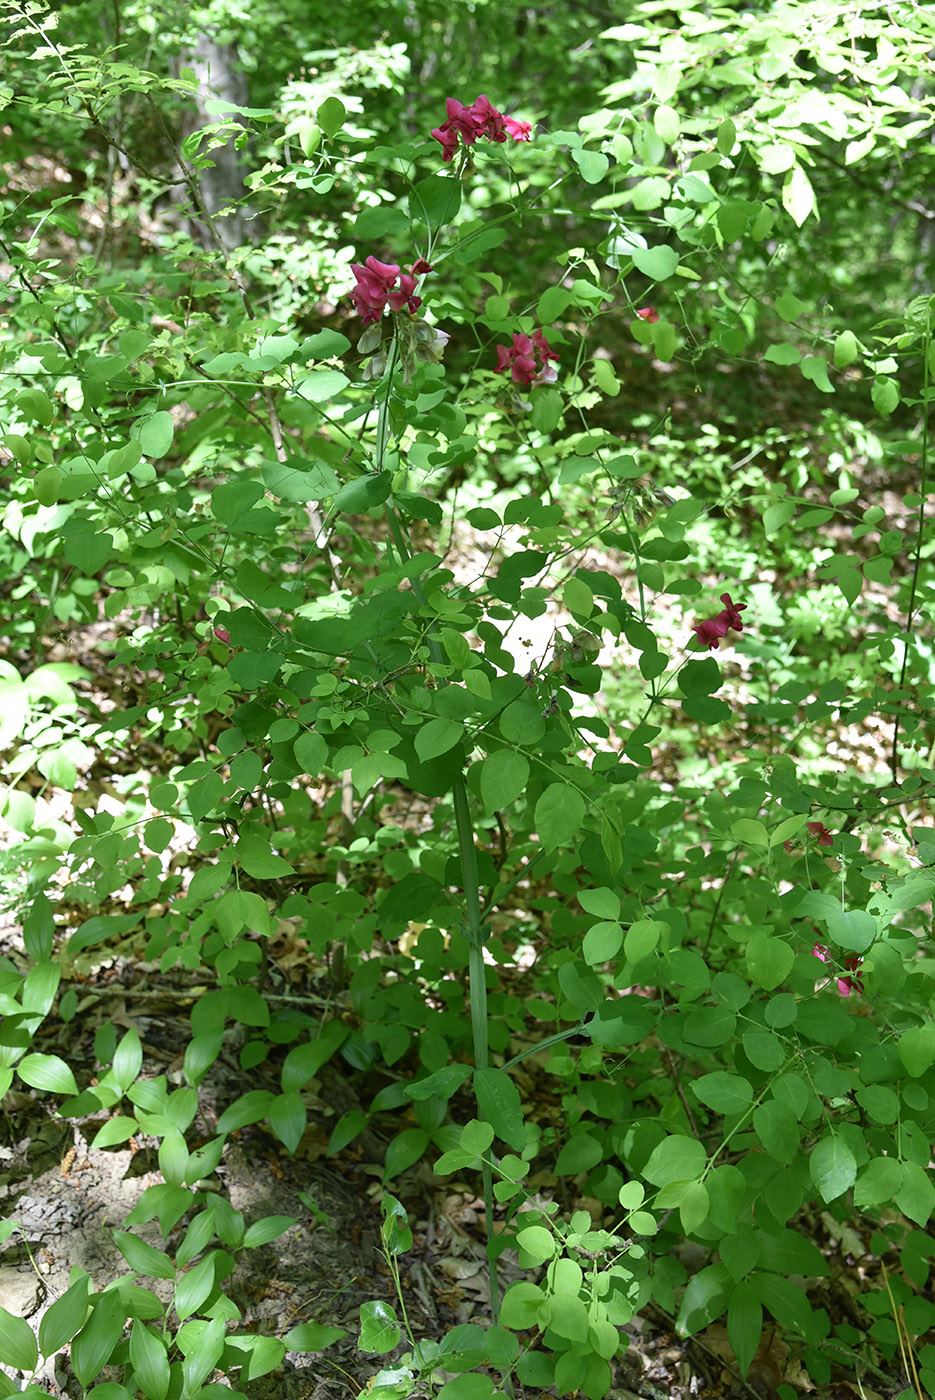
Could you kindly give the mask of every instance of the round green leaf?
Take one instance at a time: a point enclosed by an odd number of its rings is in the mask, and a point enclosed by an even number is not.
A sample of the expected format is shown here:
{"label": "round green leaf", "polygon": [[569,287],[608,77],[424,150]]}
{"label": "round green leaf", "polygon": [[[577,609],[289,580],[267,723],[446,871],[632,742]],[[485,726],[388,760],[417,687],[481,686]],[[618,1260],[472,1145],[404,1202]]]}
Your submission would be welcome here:
{"label": "round green leaf", "polygon": [[481,768],[481,796],[486,812],[492,813],[509,807],[524,791],[529,777],[529,762],[523,755],[511,750],[499,750],[485,759]]}
{"label": "round green leaf", "polygon": [[544,790],[537,803],[535,810],[535,822],[542,845],[548,850],[553,850],[560,846],[570,844],[578,837],[585,812],[585,800],[578,790],[565,783],[553,783]]}
{"label": "round green leaf", "polygon": [[666,245],[641,249],[634,249],[632,255],[633,261],[638,270],[655,282],[664,281],[675,273],[679,263],[679,255],[674,249]]}
{"label": "round green leaf", "polygon": [[747,943],[745,950],[745,960],[748,973],[754,984],[770,992],[781,983],[790,973],[795,961],[795,954],[791,947],[776,936],[757,935]]}
{"label": "round green leaf", "polygon": [[174,426],[171,414],[163,409],[138,422],[136,435],[142,451],[146,456],[157,459],[166,456],[172,445],[174,433]]}
{"label": "round green leaf", "polygon": [[558,1247],[554,1234],[544,1226],[532,1225],[517,1231],[517,1246],[536,1263],[543,1263],[555,1257]]}

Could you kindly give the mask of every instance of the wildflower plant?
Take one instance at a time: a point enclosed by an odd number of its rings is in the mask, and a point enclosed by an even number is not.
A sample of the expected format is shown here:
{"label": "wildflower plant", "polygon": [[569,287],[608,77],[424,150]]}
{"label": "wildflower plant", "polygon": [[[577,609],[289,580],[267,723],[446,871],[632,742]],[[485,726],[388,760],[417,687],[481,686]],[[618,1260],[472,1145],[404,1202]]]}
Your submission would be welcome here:
{"label": "wildflower plant", "polygon": [[[701,618],[700,529],[715,527],[696,461],[644,510],[645,450],[603,424],[622,383],[599,343],[604,316],[650,297],[708,319],[713,353],[748,366],[749,275],[782,322],[771,361],[834,393],[829,371],[863,364],[881,411],[902,401],[894,366],[910,364],[929,400],[932,307],[918,305],[868,349],[853,331],[817,325],[807,353],[790,339],[809,306],[775,278],[773,248],[812,217],[804,153],[819,139],[812,126],[780,151],[752,81],[735,116],[701,114],[681,133],[677,66],[659,67],[651,113],[615,84],[576,130],[541,137],[487,100],[446,100],[446,121],[417,140],[379,146],[329,94],[292,165],[263,171],[257,190],[339,189],[335,248],[357,247],[340,308],[310,329],[261,317],[199,191],[215,129],[187,144],[178,168],[213,249],[182,277],[171,253],[125,281],[89,257],[58,287],[30,237],[9,244],[15,303],[7,327],[5,557],[30,575],[19,591],[71,626],[117,621],[111,664],[142,696],[126,713],[81,715],[75,673],[3,664],[15,769],[74,793],[96,750],[158,734],[167,769],[138,776],[147,804],[122,825],[89,788],[57,827],[15,783],[3,795],[24,876],[23,964],[5,969],[0,1086],[51,1094],[64,1117],[96,1117],[101,1148],[146,1132],[158,1142],[159,1171],[115,1241],[133,1276],[163,1279],[172,1300],[131,1280],[99,1293],[81,1269],[37,1329],[0,1309],[0,1363],[42,1396],[37,1374],[65,1347],[88,1400],[206,1400],[274,1369],[289,1350],[323,1350],[341,1330],[309,1321],[267,1337],[248,1330],[225,1286],[237,1256],[276,1238],[290,1220],[244,1221],[216,1177],[231,1138],[257,1122],[292,1153],[320,1108],[313,1084],[332,1056],[350,1073],[383,1064],[387,1081],[330,1125],[329,1155],[384,1134],[380,1240],[400,1301],[360,1307],[358,1347],[387,1361],[369,1388],[374,1399],[496,1400],[519,1386],[600,1400],[613,1388],[633,1317],[651,1302],[687,1337],[720,1318],[745,1375],[772,1317],[819,1376],[835,1320],[788,1279],[826,1274],[826,1259],[795,1223],[828,1210],[927,1226],[935,1200],[930,1174],[935,1043],[925,956],[935,853],[930,830],[904,816],[935,790],[912,679],[929,695],[917,622],[929,600],[927,487],[911,496],[915,534],[888,540],[843,486],[820,505],[765,486],[748,504],[764,549],[800,510],[826,537],[815,570],[869,628],[886,681],[852,695],[825,655],[798,665],[782,629],[744,624],[775,602],[723,516],[721,611]],[[164,974],[180,967],[203,978],[175,1084],[145,1072],[138,1036],[101,1033],[94,1067],[31,1049],[69,958],[133,927]],[[398,1261],[414,1244],[405,1209],[389,1188],[424,1161],[437,1176],[478,1183],[487,1275],[481,1320],[429,1340],[413,1333]],[[179,81],[58,50],[53,20],[29,6],[30,64],[54,66],[56,121],[92,115],[95,137],[124,152],[100,94],[125,87],[175,99]],[[815,776],[797,749],[800,728],[850,707],[888,721],[892,756],[884,784],[856,772]],[[267,948],[287,920],[330,985],[320,1015],[266,992]],[[197,1140],[191,1134],[202,1090],[233,1030],[247,1034],[240,1066],[256,1077]],[[646,304],[628,332],[662,364],[697,354],[684,329]],[[535,289],[514,290],[494,255],[517,231],[546,248]],[[899,557],[898,626],[859,612],[865,583],[888,579]],[[509,492],[469,475],[501,454],[536,466]],[[540,1051],[561,1111],[538,1115],[523,1064]],[[548,231],[570,208],[590,237],[556,252]],[[893,813],[906,827],[898,858],[883,866],[874,845]],[[744,689],[725,678],[721,652],[743,635]],[[481,565],[447,554],[453,511]],[[865,140],[852,98],[826,125]],[[161,858],[184,829],[194,833],[189,865]],[[735,190],[749,160],[778,190]],[[626,703],[612,721],[602,698],[623,677]],[[529,397],[491,400],[495,372]],[[59,891],[95,909],[77,926]],[[500,1261],[508,1249],[521,1274],[503,1288]],[[131,913],[97,912],[126,887]],[[464,475],[473,494],[462,518],[453,485]],[[549,640],[536,648],[524,629],[545,617]],[[73,988],[57,1004],[65,1021],[80,1014]],[[154,1221],[162,1249],[134,1233]],[[844,525],[862,546],[843,553]]]}

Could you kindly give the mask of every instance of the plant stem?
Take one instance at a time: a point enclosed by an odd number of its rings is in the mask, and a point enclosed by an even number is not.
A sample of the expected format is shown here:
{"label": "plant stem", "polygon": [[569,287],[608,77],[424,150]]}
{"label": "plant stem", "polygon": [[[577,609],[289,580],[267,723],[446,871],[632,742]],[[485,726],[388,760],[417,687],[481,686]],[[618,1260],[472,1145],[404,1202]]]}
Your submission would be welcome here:
{"label": "plant stem", "polygon": [[[928,324],[922,347],[923,379],[922,399],[923,403],[921,469],[919,488],[918,522],[906,622],[904,650],[897,689],[902,692],[904,688],[909,660],[910,646],[915,619],[916,597],[920,573],[921,555],[925,531],[928,448],[929,396],[930,383],[929,372],[929,352],[931,341],[931,322]],[[891,759],[891,773],[894,784],[898,783],[898,741],[901,711],[897,709],[894,721],[893,741]]]}

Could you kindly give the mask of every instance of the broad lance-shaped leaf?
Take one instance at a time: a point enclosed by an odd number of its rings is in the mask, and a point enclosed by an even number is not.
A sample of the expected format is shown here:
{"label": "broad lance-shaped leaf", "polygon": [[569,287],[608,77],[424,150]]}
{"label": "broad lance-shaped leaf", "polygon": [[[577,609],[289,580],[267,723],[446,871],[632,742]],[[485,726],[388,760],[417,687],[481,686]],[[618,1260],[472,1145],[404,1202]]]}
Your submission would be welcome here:
{"label": "broad lance-shaped leaf", "polygon": [[514,1082],[502,1069],[487,1068],[475,1071],[474,1078],[475,1093],[482,1118],[492,1126],[497,1136],[516,1152],[521,1152],[526,1145],[526,1134],[519,1092]]}

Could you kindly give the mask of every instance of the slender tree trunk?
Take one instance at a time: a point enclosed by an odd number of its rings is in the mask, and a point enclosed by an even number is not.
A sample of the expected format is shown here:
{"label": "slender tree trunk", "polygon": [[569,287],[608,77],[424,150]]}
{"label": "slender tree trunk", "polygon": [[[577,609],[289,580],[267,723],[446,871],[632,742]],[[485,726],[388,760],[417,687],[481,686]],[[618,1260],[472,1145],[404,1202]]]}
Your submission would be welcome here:
{"label": "slender tree trunk", "polygon": [[[193,132],[228,115],[211,113],[206,108],[206,100],[214,98],[243,107],[248,105],[247,79],[240,65],[235,44],[220,44],[210,32],[200,32],[193,46],[182,51],[176,61],[179,69],[189,67],[196,75],[199,86],[192,105],[187,104],[181,119],[180,139],[183,140]],[[248,241],[256,241],[259,234],[258,222],[247,217],[245,202],[247,197],[241,156],[232,139],[209,153],[214,166],[196,172],[205,209],[214,217],[229,209],[234,212],[216,219],[217,231],[225,246],[231,248]],[[204,242],[210,242],[203,229],[197,229],[198,235]],[[238,120],[236,113],[229,113],[231,120]]]}

